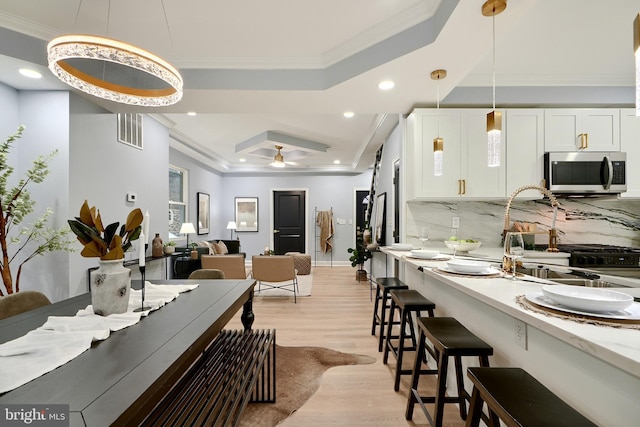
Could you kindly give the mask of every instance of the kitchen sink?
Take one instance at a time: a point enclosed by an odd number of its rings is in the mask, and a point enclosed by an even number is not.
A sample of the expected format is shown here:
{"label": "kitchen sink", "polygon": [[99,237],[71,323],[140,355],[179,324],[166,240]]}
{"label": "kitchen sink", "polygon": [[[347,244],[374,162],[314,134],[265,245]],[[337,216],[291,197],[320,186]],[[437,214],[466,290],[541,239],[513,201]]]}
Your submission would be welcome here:
{"label": "kitchen sink", "polygon": [[603,280],[595,273],[583,272],[576,272],[577,274],[556,271],[548,268],[518,268],[518,272],[538,278],[545,279],[558,284],[589,287],[603,288],[616,287],[614,288],[625,287],[629,287],[622,285]]}

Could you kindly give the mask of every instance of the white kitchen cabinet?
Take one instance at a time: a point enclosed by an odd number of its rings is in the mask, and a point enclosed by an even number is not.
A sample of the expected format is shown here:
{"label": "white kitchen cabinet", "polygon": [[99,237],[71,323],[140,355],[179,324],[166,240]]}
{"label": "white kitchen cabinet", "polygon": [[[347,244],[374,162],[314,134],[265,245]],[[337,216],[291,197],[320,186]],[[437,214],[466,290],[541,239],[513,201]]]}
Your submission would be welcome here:
{"label": "white kitchen cabinet", "polygon": [[[506,149],[506,192],[508,196],[520,187],[527,185],[540,185],[544,177],[543,168],[544,142],[544,111],[540,109],[508,109],[505,113],[504,121],[506,125],[505,135]],[[541,193],[531,192],[524,193],[518,197],[536,199],[542,197]]]}
{"label": "white kitchen cabinet", "polygon": [[620,113],[618,109],[544,109],[544,141],[545,151],[555,151],[568,152],[581,150],[600,151],[620,151]]}
{"label": "white kitchen cabinet", "polygon": [[640,117],[636,117],[635,113],[635,109],[622,109],[620,113],[620,150],[627,153],[627,166],[626,171],[627,191],[619,196],[622,198],[640,198],[640,167],[637,166],[637,162],[640,161]]}
{"label": "white kitchen cabinet", "polygon": [[[505,178],[504,153],[501,157],[501,167],[493,168],[487,167],[486,114],[488,110],[464,109],[440,109],[439,113],[434,109],[415,109],[407,120],[407,162],[408,176],[407,189],[410,198],[418,199],[425,198],[444,198],[465,197],[488,198],[505,197]],[[434,176],[433,139],[439,136],[444,139],[443,160],[443,176]]]}

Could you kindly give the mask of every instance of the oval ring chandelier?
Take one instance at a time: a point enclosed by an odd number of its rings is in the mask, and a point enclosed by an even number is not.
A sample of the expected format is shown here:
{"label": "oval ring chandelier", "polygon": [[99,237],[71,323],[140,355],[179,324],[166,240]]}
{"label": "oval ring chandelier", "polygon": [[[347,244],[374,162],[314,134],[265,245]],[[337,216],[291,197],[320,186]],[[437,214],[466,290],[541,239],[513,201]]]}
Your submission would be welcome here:
{"label": "oval ring chandelier", "polygon": [[[49,69],[63,82],[83,92],[108,100],[131,105],[156,107],[172,105],[178,102],[183,96],[183,81],[179,72],[167,62],[145,50],[123,42],[110,38],[87,35],[65,35],[53,39],[48,45],[47,49]],[[111,82],[99,77],[87,73],[71,64],[76,60],[91,60],[115,63],[121,66],[140,71],[161,80],[168,87],[158,88],[145,88]]]}

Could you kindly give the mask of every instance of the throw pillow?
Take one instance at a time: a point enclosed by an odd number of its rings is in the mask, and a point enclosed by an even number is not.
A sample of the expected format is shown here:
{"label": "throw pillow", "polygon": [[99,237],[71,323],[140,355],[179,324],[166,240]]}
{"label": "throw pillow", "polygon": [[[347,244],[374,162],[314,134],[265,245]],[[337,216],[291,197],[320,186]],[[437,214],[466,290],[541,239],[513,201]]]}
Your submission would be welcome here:
{"label": "throw pillow", "polygon": [[223,242],[213,242],[213,244],[212,244],[216,255],[223,255],[227,253],[228,252],[226,246]]}
{"label": "throw pillow", "polygon": [[201,241],[197,243],[199,244],[198,245],[203,247],[207,247],[209,251],[208,254],[211,255],[215,255],[215,251],[211,243],[210,243],[206,241]]}
{"label": "throw pillow", "polygon": [[[218,241],[216,245],[216,253],[217,253],[224,255],[228,254],[228,249],[224,242],[220,240],[221,241]],[[218,252],[218,247],[220,251]]]}

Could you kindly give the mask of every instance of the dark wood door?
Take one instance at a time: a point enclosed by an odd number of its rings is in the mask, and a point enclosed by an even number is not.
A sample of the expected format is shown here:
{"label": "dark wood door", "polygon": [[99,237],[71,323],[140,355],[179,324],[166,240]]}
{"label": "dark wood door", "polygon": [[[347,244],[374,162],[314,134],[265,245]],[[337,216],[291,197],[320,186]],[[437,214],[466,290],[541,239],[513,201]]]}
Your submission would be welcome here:
{"label": "dark wood door", "polygon": [[274,220],[274,252],[277,254],[283,254],[287,252],[305,252],[305,191],[274,191],[274,210],[273,214]]}

